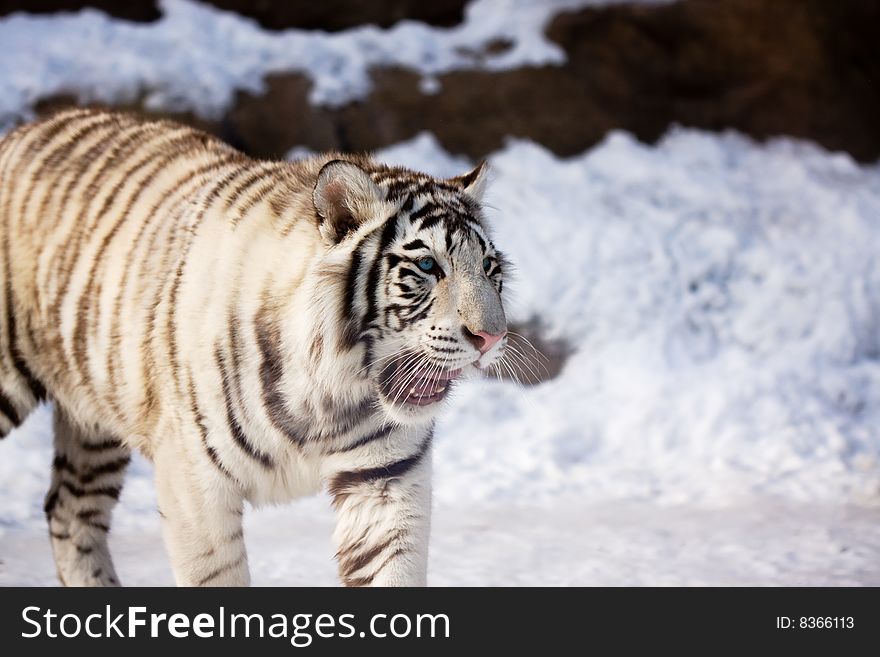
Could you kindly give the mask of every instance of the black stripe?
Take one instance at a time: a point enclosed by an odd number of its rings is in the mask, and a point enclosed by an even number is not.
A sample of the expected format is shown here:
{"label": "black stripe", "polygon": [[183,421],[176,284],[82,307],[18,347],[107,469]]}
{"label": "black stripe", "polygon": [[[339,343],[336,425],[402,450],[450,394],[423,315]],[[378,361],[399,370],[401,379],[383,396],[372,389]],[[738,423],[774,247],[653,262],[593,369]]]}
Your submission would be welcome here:
{"label": "black stripe", "polygon": [[263,403],[270,422],[293,443],[302,446],[305,442],[308,431],[307,424],[294,416],[287,410],[284,397],[280,391],[280,382],[283,375],[283,359],[266,319],[258,317],[254,325],[261,357],[260,372]]}
{"label": "black stripe", "polygon": [[403,245],[402,247],[404,250],[408,250],[427,249],[427,245],[420,239],[416,239]]}
{"label": "black stripe", "polygon": [[92,483],[98,477],[105,474],[115,474],[125,469],[130,461],[130,456],[127,455],[121,458],[99,465],[90,468],[78,476],[79,482],[85,484]]}
{"label": "black stripe", "polygon": [[404,203],[400,206],[399,212],[404,213],[409,212],[412,208],[414,204],[414,199],[413,195],[409,195]]}
{"label": "black stripe", "polygon": [[[73,332],[73,340],[74,360],[85,382],[89,384],[91,377],[88,365],[88,353],[85,336],[86,326],[94,301],[92,291],[96,284],[96,275],[100,267],[105,263],[103,257],[112,242],[131,215],[131,211],[144,192],[155,182],[154,176],[167,166],[187,153],[183,150],[177,149],[168,152],[160,158],[150,161],[154,164],[128,197],[126,205],[119,213],[119,218],[104,234],[87,276],[86,285],[76,301],[77,314]],[[96,218],[98,222],[112,205],[111,198],[115,202],[115,196],[108,198]],[[127,177],[124,182],[128,182]]]}
{"label": "black stripe", "polygon": [[401,278],[410,277],[414,278],[418,281],[423,281],[426,279],[426,275],[423,273],[414,269],[407,267],[401,267],[398,274]]}
{"label": "black stripe", "polygon": [[262,169],[252,173],[250,177],[246,179],[227,195],[226,200],[225,208],[227,211],[231,209],[233,205],[237,202],[242,194],[272,173],[264,171]]}
{"label": "black stripe", "polygon": [[210,573],[198,581],[197,585],[202,586],[226,572],[235,568],[241,564],[244,559],[244,555],[241,555],[234,561],[220,567]]}
{"label": "black stripe", "polygon": [[461,230],[468,229],[475,232],[476,227],[482,229],[483,227],[479,220],[475,217],[468,214],[457,215],[457,228]]}
{"label": "black stripe", "polygon": [[380,467],[342,472],[335,475],[331,480],[328,489],[331,495],[335,498],[333,503],[338,504],[354,488],[377,481],[403,477],[420,463],[429,448],[432,437],[430,433],[420,446],[416,453],[404,459]]}
{"label": "black stripe", "polygon": [[349,406],[333,407],[332,401],[325,401],[325,409],[333,418],[334,426],[323,429],[309,438],[316,440],[325,440],[346,434],[364,421],[374,410],[376,401],[374,397],[369,396]]}
{"label": "black stripe", "polygon": [[73,496],[78,498],[87,497],[109,497],[117,501],[120,494],[120,488],[116,487],[108,486],[91,489],[81,487],[66,481],[60,483],[60,487],[67,489]]}
{"label": "black stripe", "polygon": [[[78,227],[86,222],[89,211],[103,186],[99,181],[106,184],[111,181],[103,181],[104,174],[111,171],[118,173],[121,166],[130,164],[131,158],[144,149],[150,151],[152,146],[162,135],[155,134],[149,135],[152,125],[139,126],[125,138],[114,143],[112,154],[105,158],[100,168],[87,179],[77,176],[72,176],[59,202],[62,208],[66,206],[75,189],[85,181],[84,189],[79,196],[88,200],[79,212],[73,229],[71,229],[72,240],[80,241]],[[62,249],[57,249],[50,263],[50,271],[64,271],[72,267],[68,261],[69,256]],[[128,181],[128,171],[122,177]],[[59,268],[57,263],[60,261],[65,264]],[[76,255],[80,249],[71,249]]]}
{"label": "black stripe", "polygon": [[106,533],[110,531],[110,527],[107,524],[95,521],[84,521],[83,525],[84,524],[92,528],[100,530]]}
{"label": "black stripe", "polygon": [[59,500],[59,494],[57,490],[50,493],[47,497],[44,504],[44,512],[47,516],[51,515],[56,507]]}
{"label": "black stripe", "polygon": [[386,199],[391,200],[398,199],[415,188],[412,181],[408,180],[395,180],[388,185],[386,189]]}
{"label": "black stripe", "polygon": [[73,466],[65,456],[61,454],[58,454],[54,457],[52,466],[54,470],[65,471],[71,474],[75,475],[77,474],[75,469]]}
{"label": "black stripe", "polygon": [[434,300],[432,297],[428,302],[426,306],[419,312],[413,315],[409,316],[406,320],[408,324],[412,324],[426,318],[432,307]]}
{"label": "black stripe", "polygon": [[[129,166],[116,185],[112,188],[95,216],[95,222],[89,226],[98,226],[101,219],[112,206],[123,189],[130,181],[130,176],[160,159],[160,166],[150,171],[140,186],[139,194],[145,184],[150,182],[158,171],[173,160],[172,154],[163,150],[186,140],[192,136],[186,133],[165,141],[164,149],[158,149]],[[65,249],[69,258],[74,259],[79,256],[81,243],[92,231],[86,229],[89,212],[98,195],[88,196],[88,202],[81,207],[76,220],[75,235],[71,238],[74,242],[74,247]],[[59,291],[56,295],[56,303],[53,309],[56,319],[60,324],[63,302],[76,269],[72,261],[68,263],[65,258],[66,274],[62,279]],[[74,357],[83,375],[89,377],[89,371],[82,366],[82,357],[74,353]],[[120,224],[128,218],[124,212],[115,224]],[[158,137],[146,142],[143,146],[151,145],[154,141],[160,141]],[[139,150],[126,157],[124,161],[128,162],[130,156],[140,152]],[[76,305],[78,309],[82,302],[82,294]],[[77,350],[77,346],[74,342],[74,349]],[[60,270],[65,272],[65,266]]]}
{"label": "black stripe", "polygon": [[251,210],[254,206],[265,198],[268,193],[277,187],[278,181],[274,179],[269,179],[269,181],[262,184],[250,193],[236,210],[236,221],[241,218]]}
{"label": "black stripe", "polygon": [[21,422],[20,416],[7,396],[0,392],[0,410],[8,419],[13,426],[18,426]]}
{"label": "black stripe", "polygon": [[352,253],[346,280],[343,298],[344,299],[342,309],[343,321],[355,320],[355,312],[354,303],[361,260],[361,245],[358,245],[357,249]]}
{"label": "black stripe", "polygon": [[364,346],[364,350],[361,367],[365,369],[371,365],[373,357],[374,337],[368,334],[362,334],[359,339]]}
{"label": "black stripe", "polygon": [[456,179],[456,182],[464,189],[471,185],[477,178],[485,166],[485,160],[482,160],[472,171]]}
{"label": "black stripe", "polygon": [[113,449],[118,449],[123,447],[121,441],[114,439],[110,439],[96,443],[80,442],[79,447],[84,450],[90,452],[98,452]]}
{"label": "black stripe", "polygon": [[412,222],[419,220],[436,210],[440,210],[438,206],[429,202],[427,202],[424,206],[409,216],[409,220]]}
{"label": "black stripe", "polygon": [[229,379],[219,346],[215,352],[216,363],[220,371],[222,388],[225,402],[227,423],[231,434],[234,440],[243,451],[266,468],[274,467],[274,461],[269,455],[259,450],[249,441],[236,417],[233,408]]}
{"label": "black stripe", "polygon": [[[82,140],[90,134],[100,130],[112,123],[117,122],[115,117],[106,116],[84,125],[80,124],[73,133],[64,138],[60,145],[45,156],[33,172],[28,172],[29,185],[26,190],[21,202],[21,208],[26,212],[30,206],[32,198],[38,185],[44,178],[44,174],[62,165],[66,164]],[[98,142],[103,142],[110,136],[106,134],[100,138]],[[75,125],[71,121],[68,125]]]}
{"label": "black stripe", "polygon": [[417,302],[413,304],[410,304],[402,308],[402,310],[408,310],[410,318],[421,310],[426,303],[429,308],[433,303],[433,297],[428,293],[422,292],[419,296]]}
{"label": "black stripe", "polygon": [[7,261],[6,266],[7,270],[6,293],[8,337],[10,355],[15,368],[24,380],[36,401],[43,401],[46,397],[46,390],[42,383],[38,380],[25,361],[18,345],[16,331],[16,321],[14,311],[14,300],[12,287],[9,252],[7,255]]}
{"label": "black stripe", "polygon": [[[199,429],[199,435],[202,440],[202,446],[213,464],[225,475],[237,483],[237,480],[221,461],[216,449],[208,442],[208,429],[205,425],[205,419],[200,410],[196,396],[196,388],[192,378],[192,372],[189,372],[189,389],[190,409],[195,417],[196,425]],[[159,511],[159,514],[163,519],[166,515]]]}
{"label": "black stripe", "polygon": [[[84,153],[77,156],[77,160],[86,165],[86,172],[90,170],[91,163],[101,154],[107,150],[110,143],[114,138],[118,137],[117,130],[120,126],[116,125],[112,131],[105,131],[104,135]],[[73,192],[85,179],[85,173],[68,175],[68,182],[65,187],[56,207],[63,210],[67,207],[70,196]],[[63,173],[59,180],[59,185],[51,191],[43,195],[41,203],[34,216],[43,217],[48,215],[50,206],[56,199],[58,192],[62,188],[60,182],[65,178]],[[85,188],[97,194],[97,189],[92,190],[90,184]]]}
{"label": "black stripe", "polygon": [[377,184],[397,177],[403,172],[398,168],[387,168],[382,170],[370,172],[371,179]]}
{"label": "black stripe", "polygon": [[[193,246],[194,238],[201,226],[203,220],[218,198],[222,190],[242,172],[237,166],[220,180],[215,179],[210,183],[214,186],[206,188],[211,190],[200,204],[199,212],[194,221],[188,223],[189,238],[184,246],[183,253],[179,258],[179,263],[171,280],[166,321],[163,328],[168,345],[168,359],[177,390],[182,393],[179,383],[179,371],[178,348],[176,336],[179,325],[177,297],[183,281],[185,267],[189,261],[188,257]],[[159,306],[164,296],[166,285],[162,284],[158,289],[159,303],[153,305],[148,320],[148,334],[154,329]],[[228,166],[246,157],[238,152],[228,153],[228,162],[225,157],[219,159],[225,162],[217,167],[217,175]],[[156,366],[154,354],[150,353],[150,357],[142,361],[144,368],[152,370]],[[228,381],[223,384],[228,386]]]}
{"label": "black stripe", "polygon": [[[125,268],[114,301],[111,315],[114,319],[108,365],[108,371],[111,387],[115,387],[120,340],[119,321],[124,295],[127,289],[129,278],[138,268],[134,266],[137,262],[137,252],[144,236],[148,236],[144,258],[155,249],[156,237],[163,233],[167,221],[152,221],[164,203],[178,199],[180,191],[185,195],[193,192],[189,185],[192,181],[216,170],[220,170],[233,159],[229,156],[211,162],[190,172],[185,178],[176,180],[173,187],[164,193],[162,199],[155,203],[141,223],[136,235],[131,241],[133,246],[125,251],[125,261],[132,265]],[[154,371],[154,356],[151,350],[145,350],[141,363],[145,372],[150,373]],[[148,376],[144,394],[149,404],[154,399],[155,393],[151,382],[152,377]],[[153,304],[148,318],[149,334],[155,326],[157,304]],[[179,219],[179,213],[175,218]]]}
{"label": "black stripe", "polygon": [[[393,533],[384,541],[364,551],[354,555],[348,554],[340,554],[340,571],[344,579],[348,579],[351,575],[367,566],[394,543],[400,541],[403,534],[399,531]],[[376,575],[374,574],[368,578],[371,579]],[[382,569],[380,568],[375,572],[377,573]]]}
{"label": "black stripe", "polygon": [[421,223],[419,227],[420,231],[421,230],[427,229],[432,227],[443,220],[444,215],[440,214],[436,214],[431,216],[426,217]]}
{"label": "black stripe", "polygon": [[389,424],[343,447],[331,451],[332,454],[344,452],[353,450],[383,438],[390,434],[394,427]]}
{"label": "black stripe", "polygon": [[385,257],[388,263],[389,270],[392,269],[398,265],[403,259],[402,257],[394,253],[388,253]]}
{"label": "black stripe", "polygon": [[381,270],[382,256],[396,235],[397,228],[398,216],[395,215],[386,221],[382,229],[380,236],[376,254],[369,272],[367,282],[368,307],[361,328],[362,333],[376,318],[377,313],[379,278]]}
{"label": "black stripe", "polygon": [[485,242],[479,234],[474,230],[470,231],[477,239],[480,246],[482,252],[486,254],[487,248],[487,246]]}

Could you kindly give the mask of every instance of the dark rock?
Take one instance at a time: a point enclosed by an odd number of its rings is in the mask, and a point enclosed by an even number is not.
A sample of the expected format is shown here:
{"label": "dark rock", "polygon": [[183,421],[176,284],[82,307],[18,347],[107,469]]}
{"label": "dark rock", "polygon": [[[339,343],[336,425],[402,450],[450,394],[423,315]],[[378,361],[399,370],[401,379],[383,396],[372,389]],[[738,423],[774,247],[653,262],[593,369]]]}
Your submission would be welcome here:
{"label": "dark rock", "polygon": [[38,14],[78,11],[87,7],[97,9],[117,18],[140,22],[149,22],[157,20],[161,15],[155,0],[127,0],[123,2],[112,0],[0,0],[0,17],[16,12],[24,12]]}
{"label": "dark rock", "polygon": [[[256,20],[264,29],[279,30],[293,28],[313,30],[339,31],[367,24],[389,27],[404,19],[419,21],[440,27],[450,27],[462,22],[467,0],[433,0],[426,2],[419,0],[325,0],[318,2],[311,0],[207,0],[207,4]],[[123,2],[112,0],[0,0],[0,17],[18,11],[40,14],[77,11],[87,7],[95,8],[117,18],[141,22],[152,22],[162,16],[157,0],[127,0]]]}
{"label": "dark rock", "polygon": [[[316,108],[307,103],[311,82],[299,72],[269,76],[264,95],[240,93],[224,121],[211,125],[190,116],[176,117],[205,126],[256,157],[281,157],[295,146],[352,151],[371,150],[410,138],[424,130],[433,132],[447,149],[477,159],[501,147],[507,136],[530,138],[563,156],[578,154],[598,142],[611,129],[625,129],[652,143],[674,124],[713,130],[733,128],[760,139],[782,134],[810,139],[830,149],[846,151],[865,162],[880,156],[880,4],[875,0],[686,0],[664,5],[620,5],[587,9],[559,15],[548,24],[547,35],[564,49],[569,60],[562,66],[527,67],[509,71],[458,71],[438,76],[438,92],[423,94],[418,72],[400,69],[373,69],[371,96],[336,109]],[[511,43],[500,40],[476,45],[465,53],[477,62],[510,47]],[[302,5],[290,2],[289,11]]]}
{"label": "dark rock", "polygon": [[[410,138],[423,129],[434,132],[446,149],[479,158],[502,146],[506,135],[531,138],[561,155],[574,155],[597,143],[610,129],[625,129],[652,143],[674,123],[711,130],[734,128],[760,139],[782,134],[811,139],[832,150],[843,150],[866,162],[880,157],[880,3],[869,0],[688,0],[660,6],[628,5],[586,9],[558,16],[549,24],[547,36],[565,49],[569,60],[562,66],[528,67],[510,71],[459,71],[439,76],[439,92],[430,95],[420,92],[418,72],[382,68],[372,72],[374,90],[369,97],[336,110],[314,109],[304,103],[307,88],[300,75],[273,75],[265,98],[240,94],[233,121],[242,134],[260,133],[259,142],[242,141],[245,148],[258,155],[278,156],[297,144],[319,149],[331,146],[345,150],[372,149]],[[477,59],[505,44],[486,44],[472,54]],[[289,125],[290,120],[323,126],[315,132]]]}
{"label": "dark rock", "polygon": [[339,124],[333,121],[333,113],[314,107],[307,100],[312,81],[304,74],[284,74],[268,77],[265,84],[266,92],[261,96],[239,93],[235,103],[226,116],[224,127],[225,137],[232,143],[249,153],[269,158],[282,158],[293,146],[304,146],[316,151],[339,149],[341,145],[346,145],[340,150],[351,150]]}
{"label": "dark rock", "polygon": [[208,0],[208,4],[254,19],[265,29],[280,30],[292,28],[331,31],[339,31],[365,24],[373,24],[382,27],[389,27],[404,19],[419,21],[433,25],[447,27],[456,25],[462,22],[467,0],[326,0],[322,1],[298,0],[283,2],[275,0]]}
{"label": "dark rock", "polygon": [[789,135],[811,139],[830,149],[846,150],[859,159],[870,160],[880,156],[880,43],[880,3],[870,0],[729,0],[690,0],[661,6],[624,5],[604,10],[590,9],[558,16],[548,28],[547,36],[561,45],[571,59],[568,66],[595,105],[619,125],[646,140],[655,140],[672,123],[709,129],[735,128],[758,138]]}

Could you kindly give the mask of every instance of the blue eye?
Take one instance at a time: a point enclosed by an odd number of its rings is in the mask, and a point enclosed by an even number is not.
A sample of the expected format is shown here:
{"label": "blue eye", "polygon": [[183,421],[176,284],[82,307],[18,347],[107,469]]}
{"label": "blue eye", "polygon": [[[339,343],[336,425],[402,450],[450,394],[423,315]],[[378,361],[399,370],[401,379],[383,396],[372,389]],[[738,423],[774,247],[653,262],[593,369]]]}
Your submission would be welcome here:
{"label": "blue eye", "polygon": [[483,267],[484,271],[488,273],[491,267],[491,262],[490,258],[487,257],[483,259]]}
{"label": "blue eye", "polygon": [[430,257],[426,257],[417,261],[417,264],[420,269],[426,272],[429,272],[434,269],[435,265],[434,259]]}

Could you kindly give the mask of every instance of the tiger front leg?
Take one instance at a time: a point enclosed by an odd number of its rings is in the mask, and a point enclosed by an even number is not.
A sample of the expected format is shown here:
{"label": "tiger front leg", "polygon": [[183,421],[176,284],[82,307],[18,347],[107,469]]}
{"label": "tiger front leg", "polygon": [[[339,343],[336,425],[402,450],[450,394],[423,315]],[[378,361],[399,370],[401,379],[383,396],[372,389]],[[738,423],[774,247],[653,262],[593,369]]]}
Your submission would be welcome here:
{"label": "tiger front leg", "polygon": [[60,404],[56,403],[53,420],[55,449],[52,482],[46,498],[45,508],[58,575],[62,583],[69,586],[118,586],[119,582],[109,551],[107,536],[110,529],[111,516],[122,489],[125,469],[129,462],[130,450],[113,436],[76,422]]}
{"label": "tiger front leg", "polygon": [[340,577],[345,586],[390,586],[409,587],[426,585],[431,505],[431,469],[429,445],[425,444],[415,455],[383,466],[337,472],[330,480],[329,488],[337,516],[335,538]]}
{"label": "tiger front leg", "polygon": [[175,448],[168,441],[159,448],[155,458],[158,504],[163,520],[163,532],[177,586],[249,586],[250,580],[243,531],[243,499],[239,490],[215,466],[184,450]]}

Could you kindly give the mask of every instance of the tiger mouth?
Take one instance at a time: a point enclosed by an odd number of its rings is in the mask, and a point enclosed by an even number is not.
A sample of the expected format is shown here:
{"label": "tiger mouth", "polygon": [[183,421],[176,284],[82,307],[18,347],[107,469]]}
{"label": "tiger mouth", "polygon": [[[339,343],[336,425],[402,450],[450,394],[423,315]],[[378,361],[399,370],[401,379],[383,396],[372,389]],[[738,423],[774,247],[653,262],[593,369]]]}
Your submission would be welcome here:
{"label": "tiger mouth", "polygon": [[387,400],[395,404],[399,402],[413,406],[427,406],[443,400],[448,394],[454,380],[458,378],[461,373],[461,369],[451,370],[440,370],[430,367],[414,371],[402,368],[398,365],[389,372],[382,383],[383,392]]}

